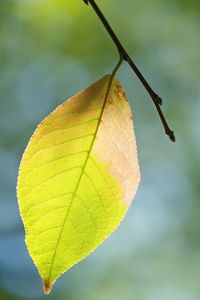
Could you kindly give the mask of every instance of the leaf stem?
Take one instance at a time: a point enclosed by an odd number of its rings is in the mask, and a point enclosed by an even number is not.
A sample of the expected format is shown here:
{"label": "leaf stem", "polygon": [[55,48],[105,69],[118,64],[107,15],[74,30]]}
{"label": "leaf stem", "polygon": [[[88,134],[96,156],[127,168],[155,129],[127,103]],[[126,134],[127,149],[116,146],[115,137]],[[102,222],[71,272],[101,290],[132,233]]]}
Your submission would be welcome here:
{"label": "leaf stem", "polygon": [[[173,132],[169,127],[167,122],[164,116],[160,106],[162,105],[162,100],[154,91],[150,86],[142,74],[129,55],[121,43],[116,35],[105,17],[97,5],[94,0],[83,0],[87,5],[90,4],[94,10],[104,26],[115,45],[119,53],[120,59],[120,65],[115,67],[118,69],[122,62],[122,60],[126,61],[132,69],[139,79],[149,94],[155,106],[163,126],[165,131],[166,135],[168,135],[171,140],[171,141],[175,142],[175,136]],[[114,68],[115,73],[114,74],[116,73],[115,69]]]}
{"label": "leaf stem", "polygon": [[121,65],[124,59],[122,59],[124,58],[120,56],[119,60],[116,65],[112,72],[112,73],[109,80],[107,89],[105,97],[105,102],[107,98],[108,98],[109,94],[112,84],[114,78],[117,71]]}

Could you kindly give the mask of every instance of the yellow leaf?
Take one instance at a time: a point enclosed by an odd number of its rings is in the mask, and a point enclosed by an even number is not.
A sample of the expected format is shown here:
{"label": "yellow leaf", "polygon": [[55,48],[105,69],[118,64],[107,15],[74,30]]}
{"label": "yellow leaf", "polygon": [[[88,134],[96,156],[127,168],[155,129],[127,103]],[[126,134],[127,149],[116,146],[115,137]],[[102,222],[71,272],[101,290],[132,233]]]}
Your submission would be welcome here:
{"label": "yellow leaf", "polygon": [[21,215],[24,223],[26,234],[26,243],[30,254],[43,280],[45,293],[49,293],[56,278],[91,252],[116,229],[123,218],[136,192],[140,177],[133,126],[130,108],[123,89],[117,79],[113,79],[109,93],[108,88],[111,79],[110,75],[104,77],[86,89],[56,108],[50,115],[45,118],[37,128],[29,142],[21,161],[18,182],[18,196]]}

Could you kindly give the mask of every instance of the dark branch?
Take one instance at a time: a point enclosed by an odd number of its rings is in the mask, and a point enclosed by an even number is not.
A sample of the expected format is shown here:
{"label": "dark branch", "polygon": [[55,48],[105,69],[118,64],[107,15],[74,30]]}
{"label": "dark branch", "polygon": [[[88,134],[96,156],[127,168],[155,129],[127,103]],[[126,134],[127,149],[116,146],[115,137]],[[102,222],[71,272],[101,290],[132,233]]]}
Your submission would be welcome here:
{"label": "dark branch", "polygon": [[83,0],[87,5],[90,4],[94,10],[104,26],[113,41],[115,45],[118,50],[120,58],[127,62],[135,73],[149,94],[155,106],[159,116],[164,128],[165,132],[174,143],[175,141],[175,137],[173,132],[169,127],[160,107],[162,104],[162,99],[155,93],[146,80],[129,55],[122,45],[118,38],[114,32],[106,19],[94,0]]}

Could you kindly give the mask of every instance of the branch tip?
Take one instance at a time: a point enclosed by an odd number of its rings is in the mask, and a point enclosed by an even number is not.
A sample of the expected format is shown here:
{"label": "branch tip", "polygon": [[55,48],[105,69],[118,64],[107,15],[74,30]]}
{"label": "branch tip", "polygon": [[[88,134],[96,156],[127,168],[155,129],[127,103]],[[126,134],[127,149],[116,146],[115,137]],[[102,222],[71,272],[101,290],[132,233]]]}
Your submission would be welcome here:
{"label": "branch tip", "polygon": [[169,137],[172,142],[176,142],[176,138],[175,137],[174,132],[170,131],[171,132],[166,133]]}
{"label": "branch tip", "polygon": [[146,80],[125,49],[109,24],[107,20],[97,5],[95,1],[96,0],[83,0],[86,4],[90,4],[101,21],[106,30],[113,41],[119,53],[120,58],[119,62],[113,72],[114,74],[120,65],[121,65],[122,61],[126,61],[132,69],[139,79],[150,96],[153,102],[161,120],[164,129],[166,134],[168,135],[171,141],[175,142],[175,136],[173,132],[169,127],[165,118],[161,110],[162,100],[153,90]]}

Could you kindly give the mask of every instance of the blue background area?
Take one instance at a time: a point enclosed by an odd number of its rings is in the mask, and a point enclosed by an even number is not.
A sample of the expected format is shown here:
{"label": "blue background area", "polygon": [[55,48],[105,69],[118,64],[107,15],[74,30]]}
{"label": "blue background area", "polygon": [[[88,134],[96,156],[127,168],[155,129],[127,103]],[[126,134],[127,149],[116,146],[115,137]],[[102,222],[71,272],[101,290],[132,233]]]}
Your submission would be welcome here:
{"label": "blue background area", "polygon": [[[162,127],[147,93],[125,62],[117,75],[125,89],[132,108],[138,147],[138,152],[142,175],[142,180],[136,197],[123,223],[112,236],[87,258],[72,268],[58,280],[49,299],[94,300],[200,300],[200,278],[200,164],[199,156],[200,138],[200,54],[200,41],[199,37],[200,19],[200,0],[139,0],[113,1],[97,0],[123,44],[152,86],[164,99],[163,109],[170,124],[176,134],[177,142],[173,145],[162,132]],[[18,210],[15,190],[19,163],[25,147],[37,124],[59,104],[105,74],[111,72],[118,58],[115,48],[93,11],[80,0],[11,0],[0,0],[0,7],[0,299],[43,299],[41,280],[27,252],[24,242],[24,233]]]}

